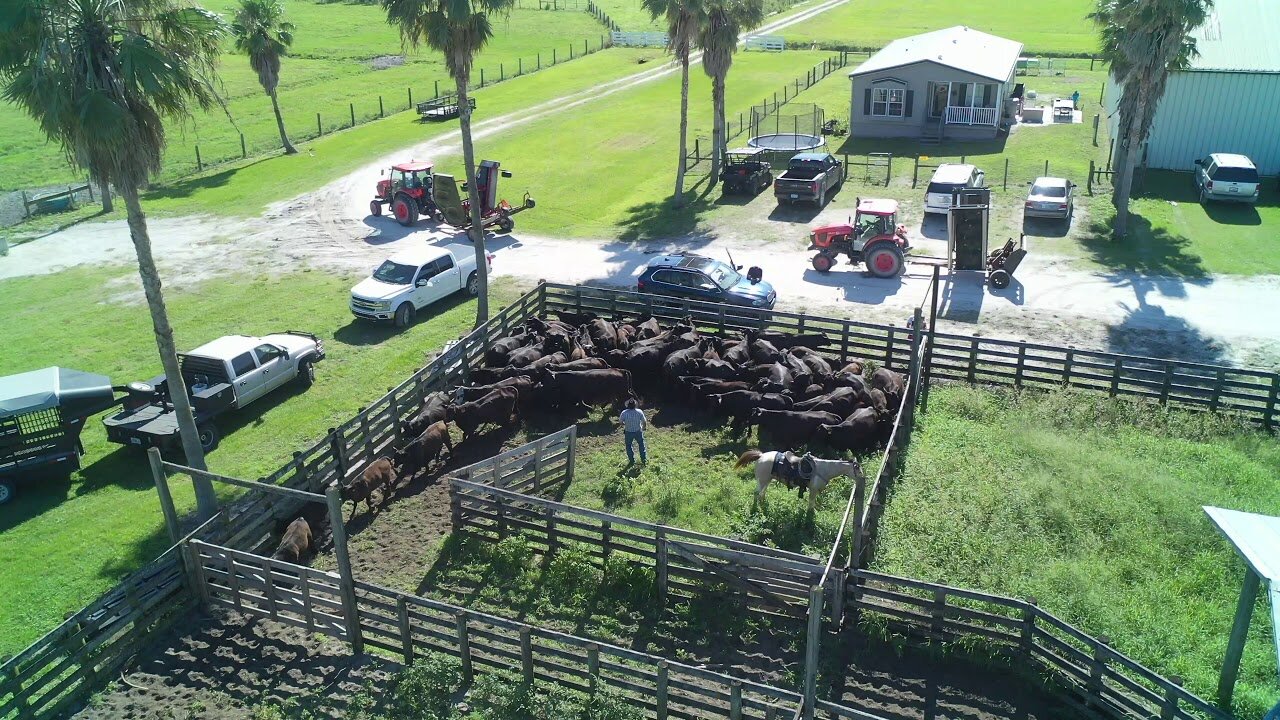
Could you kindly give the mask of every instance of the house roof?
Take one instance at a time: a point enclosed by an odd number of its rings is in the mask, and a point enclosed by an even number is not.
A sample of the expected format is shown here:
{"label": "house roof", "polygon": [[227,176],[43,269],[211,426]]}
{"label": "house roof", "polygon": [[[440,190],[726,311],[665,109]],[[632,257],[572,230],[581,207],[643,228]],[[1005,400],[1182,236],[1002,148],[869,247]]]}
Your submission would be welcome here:
{"label": "house roof", "polygon": [[1200,71],[1274,72],[1280,73],[1280,46],[1274,39],[1280,36],[1280,4],[1272,0],[1216,0],[1211,7],[1207,21],[1194,31],[1198,56],[1191,60],[1190,69]]}
{"label": "house roof", "polygon": [[1023,47],[1021,43],[992,35],[963,26],[957,26],[895,40],[871,57],[850,73],[850,77],[923,62],[931,62],[997,81],[1004,81],[1012,73]]}

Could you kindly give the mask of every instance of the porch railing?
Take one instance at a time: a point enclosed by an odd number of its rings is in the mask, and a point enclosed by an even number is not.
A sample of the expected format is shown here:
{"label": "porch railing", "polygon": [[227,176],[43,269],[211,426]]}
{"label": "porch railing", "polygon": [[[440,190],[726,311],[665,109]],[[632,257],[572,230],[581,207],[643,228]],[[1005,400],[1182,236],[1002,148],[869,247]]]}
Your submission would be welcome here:
{"label": "porch railing", "polygon": [[996,125],[999,118],[998,108],[947,106],[945,117],[947,124],[981,125]]}

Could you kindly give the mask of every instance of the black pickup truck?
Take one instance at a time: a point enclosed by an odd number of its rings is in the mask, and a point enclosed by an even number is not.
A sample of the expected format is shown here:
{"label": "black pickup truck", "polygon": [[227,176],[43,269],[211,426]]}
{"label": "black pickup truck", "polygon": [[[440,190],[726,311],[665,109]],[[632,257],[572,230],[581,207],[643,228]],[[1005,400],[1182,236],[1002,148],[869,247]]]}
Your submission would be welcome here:
{"label": "black pickup truck", "polygon": [[819,207],[824,206],[828,194],[839,190],[845,178],[845,168],[839,160],[829,153],[801,153],[793,157],[789,162],[787,170],[775,179],[774,190],[779,204],[794,204],[800,202],[813,202]]}

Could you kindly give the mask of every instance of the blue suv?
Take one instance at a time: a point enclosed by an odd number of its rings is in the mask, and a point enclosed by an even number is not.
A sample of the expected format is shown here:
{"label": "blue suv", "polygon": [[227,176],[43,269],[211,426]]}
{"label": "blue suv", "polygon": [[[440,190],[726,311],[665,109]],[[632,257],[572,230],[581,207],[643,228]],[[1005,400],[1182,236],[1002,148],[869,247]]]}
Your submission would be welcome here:
{"label": "blue suv", "polygon": [[653,259],[637,281],[637,292],[678,297],[709,302],[720,302],[762,309],[772,309],[776,301],[776,293],[770,283],[760,280],[759,269],[753,268],[745,277],[733,265],[710,258],[690,253],[661,256]]}

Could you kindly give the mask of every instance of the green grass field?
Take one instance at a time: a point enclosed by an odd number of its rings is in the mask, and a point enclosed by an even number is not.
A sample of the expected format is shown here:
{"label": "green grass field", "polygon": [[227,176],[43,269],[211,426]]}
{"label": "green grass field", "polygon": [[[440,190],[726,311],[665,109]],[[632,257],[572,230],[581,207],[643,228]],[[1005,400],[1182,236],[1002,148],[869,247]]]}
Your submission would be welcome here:
{"label": "green grass field", "polygon": [[[274,277],[260,276],[209,281],[192,287],[169,286],[166,295],[179,347],[188,348],[229,333],[261,334],[301,324],[323,337],[329,357],[317,366],[317,383],[307,392],[284,390],[219,423],[224,435],[221,446],[208,457],[211,469],[235,476],[256,477],[269,473],[289,458],[426,362],[428,353],[469,330],[474,318],[473,302],[446,302],[405,333],[387,327],[354,323],[343,301],[354,279],[309,272]],[[70,482],[22,486],[15,501],[0,508],[0,637],[0,657],[17,651],[110,587],[125,574],[158,555],[165,547],[158,502],[144,455],[107,442],[100,421],[90,419],[84,432],[85,466]],[[0,343],[9,348],[0,360],[0,376],[54,364],[108,374],[118,384],[155,375],[159,370],[146,307],[117,299],[121,293],[135,292],[137,277],[120,271],[72,270],[51,276],[3,281],[4,297],[23,299],[0,310]],[[174,482],[176,498],[183,507],[192,506],[191,486]],[[497,286],[494,299],[497,305],[512,297],[512,290]],[[77,287],[76,302],[67,302],[67,287]]]}
{"label": "green grass field", "polygon": [[1022,42],[1028,55],[1085,56],[1097,52],[1097,31],[1085,16],[1095,8],[1092,0],[1048,0],[1036,3],[1026,3],[1019,0],[991,0],[978,4],[962,4],[940,0],[919,0],[906,4],[892,0],[859,0],[850,2],[819,17],[786,29],[782,33],[790,45],[816,46],[831,49],[859,49],[883,47],[895,39],[953,26],[961,25]]}
{"label": "green grass field", "polygon": [[[1149,404],[1113,402],[1104,397],[1063,392],[1048,394],[997,392],[962,387],[937,388],[912,442],[902,477],[891,492],[880,528],[874,570],[1015,596],[1037,598],[1042,607],[1096,635],[1107,634],[1117,648],[1160,673],[1185,677],[1189,690],[1212,699],[1245,567],[1200,510],[1206,504],[1273,514],[1280,508],[1280,447],[1267,435],[1234,427],[1225,417],[1158,410]],[[1235,709],[1240,717],[1260,717],[1280,694],[1268,613],[1260,597],[1242,667]]]}
{"label": "green grass field", "polygon": [[[386,23],[383,11],[375,4],[322,3],[311,0],[290,0],[285,4],[289,19],[297,26],[293,55],[282,62],[279,98],[291,137],[301,140],[317,135],[316,113],[325,132],[350,125],[350,104],[354,104],[357,122],[378,116],[380,95],[387,113],[407,108],[409,87],[413,88],[415,102],[431,98],[439,81],[440,92],[452,91],[441,57],[427,49],[405,55],[397,31]],[[199,114],[185,127],[170,127],[168,151],[161,181],[192,173],[196,168],[195,148],[198,144],[205,164],[240,157],[240,133],[244,134],[250,156],[278,149],[279,139],[270,105],[245,57],[228,52],[222,59],[219,74],[230,120],[221,108]],[[551,62],[553,48],[559,62],[582,52],[584,39],[596,50],[607,30],[586,12],[516,10],[505,20],[498,20],[494,40],[477,59],[473,80],[477,85],[483,68],[486,83],[537,67],[539,53],[544,67]],[[48,143],[35,124],[16,106],[0,102],[0,189],[28,188],[82,178],[84,173],[70,171],[57,146]],[[234,0],[211,0],[205,6],[228,17],[233,13]],[[403,65],[374,70],[374,57],[405,56]]]}

